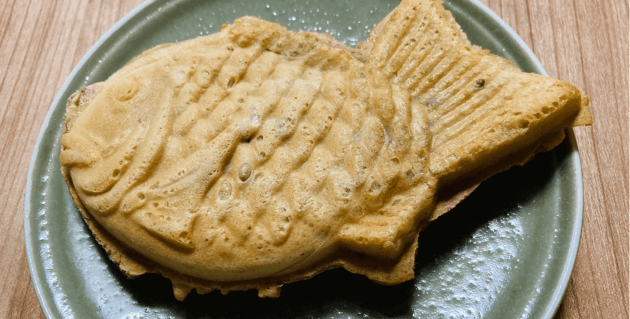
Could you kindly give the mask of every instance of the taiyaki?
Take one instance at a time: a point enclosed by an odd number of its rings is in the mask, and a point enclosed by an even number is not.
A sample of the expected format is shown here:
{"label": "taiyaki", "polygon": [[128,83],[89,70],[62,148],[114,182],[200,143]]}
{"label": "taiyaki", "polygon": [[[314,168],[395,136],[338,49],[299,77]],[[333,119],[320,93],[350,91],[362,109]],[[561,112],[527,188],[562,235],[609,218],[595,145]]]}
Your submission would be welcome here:
{"label": "taiyaki", "polygon": [[69,98],[61,141],[60,163],[71,194],[98,241],[130,278],[149,272],[160,273],[172,281],[175,297],[182,301],[193,288],[199,293],[257,289],[260,297],[278,297],[282,284],[306,279],[328,269],[341,267],[382,284],[396,284],[412,279],[418,233],[432,220],[451,208],[482,180],[513,165],[524,163],[538,151],[550,149],[562,141],[564,128],[589,123],[587,95],[569,83],[519,71],[511,62],[471,45],[440,1],[404,0],[357,49],[345,47],[328,35],[308,32],[292,32],[278,24],[253,17],[241,17],[212,35],[155,47],[138,56],[105,81],[80,90]]}

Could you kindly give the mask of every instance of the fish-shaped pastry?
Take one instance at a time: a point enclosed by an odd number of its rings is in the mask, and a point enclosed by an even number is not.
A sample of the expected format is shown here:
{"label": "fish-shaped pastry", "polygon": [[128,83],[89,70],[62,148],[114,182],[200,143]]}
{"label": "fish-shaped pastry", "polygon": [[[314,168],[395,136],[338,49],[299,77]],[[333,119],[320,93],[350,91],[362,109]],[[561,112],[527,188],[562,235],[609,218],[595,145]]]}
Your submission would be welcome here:
{"label": "fish-shaped pastry", "polygon": [[570,83],[521,72],[510,62],[471,45],[440,1],[409,0],[404,2],[374,29],[369,39],[357,49],[346,48],[327,35],[307,32],[291,32],[280,25],[252,17],[239,18],[213,35],[152,48],[137,57],[105,81],[80,90],[68,100],[60,161],[71,195],[101,245],[129,277],[155,271],[172,280],[176,298],[181,300],[194,288],[201,294],[217,289],[223,291],[257,289],[260,296],[278,296],[281,284],[309,278],[327,269],[342,267],[383,284],[396,284],[412,278],[418,233],[433,219],[450,208],[480,182],[495,172],[526,161],[537,152],[552,148],[562,140],[564,128],[588,122],[588,98]]}

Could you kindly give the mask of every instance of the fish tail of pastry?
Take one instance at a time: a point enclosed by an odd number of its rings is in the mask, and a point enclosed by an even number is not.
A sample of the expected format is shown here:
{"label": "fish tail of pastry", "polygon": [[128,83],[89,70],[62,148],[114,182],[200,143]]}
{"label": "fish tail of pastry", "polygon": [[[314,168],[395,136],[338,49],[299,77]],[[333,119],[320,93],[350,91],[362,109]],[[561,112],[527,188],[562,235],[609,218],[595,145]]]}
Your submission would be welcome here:
{"label": "fish tail of pastry", "polygon": [[409,90],[413,101],[423,104],[430,120],[429,125],[433,135],[431,154],[431,171],[440,181],[441,186],[495,164],[500,160],[554,132],[577,125],[589,125],[593,122],[588,109],[589,100],[585,93],[567,82],[547,78],[536,74],[522,73],[512,62],[471,44],[440,1],[406,0],[376,26],[362,48],[369,50],[366,64],[388,74],[391,82]]}

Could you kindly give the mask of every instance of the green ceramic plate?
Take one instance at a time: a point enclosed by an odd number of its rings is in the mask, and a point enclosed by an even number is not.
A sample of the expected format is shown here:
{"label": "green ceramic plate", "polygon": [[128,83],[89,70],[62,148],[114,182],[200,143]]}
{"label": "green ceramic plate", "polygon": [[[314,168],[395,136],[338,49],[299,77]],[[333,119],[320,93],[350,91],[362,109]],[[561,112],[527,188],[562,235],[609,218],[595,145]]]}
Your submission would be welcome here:
{"label": "green ceramic plate", "polygon": [[[433,224],[421,235],[415,280],[393,287],[379,286],[362,277],[339,270],[328,271],[311,280],[286,285],[279,299],[258,299],[255,292],[239,292],[223,296],[216,292],[202,296],[193,293],[183,302],[174,301],[169,282],[158,275],[147,275],[135,280],[125,278],[93,239],[72,201],[61,176],[58,161],[62,121],[66,99],[74,91],[91,83],[104,80],[134,56],[160,43],[177,41],[216,32],[222,24],[244,15],[254,15],[283,24],[291,29],[327,32],[351,46],[367,38],[369,29],[397,5],[392,0],[312,1],[277,0],[207,1],[173,1],[157,0],[147,2],[134,10],[107,32],[78,64],[56,97],[41,129],[31,162],[25,196],[25,238],[28,260],[35,288],[47,318],[233,318],[237,317],[346,318],[551,318],[558,306],[570,275],[578,247],[582,218],[582,188],[581,169],[573,135],[553,151],[538,156],[523,168],[514,168],[487,181],[455,209]],[[476,1],[446,1],[470,40],[514,61],[525,71],[545,73],[540,64],[518,36],[492,12]]]}

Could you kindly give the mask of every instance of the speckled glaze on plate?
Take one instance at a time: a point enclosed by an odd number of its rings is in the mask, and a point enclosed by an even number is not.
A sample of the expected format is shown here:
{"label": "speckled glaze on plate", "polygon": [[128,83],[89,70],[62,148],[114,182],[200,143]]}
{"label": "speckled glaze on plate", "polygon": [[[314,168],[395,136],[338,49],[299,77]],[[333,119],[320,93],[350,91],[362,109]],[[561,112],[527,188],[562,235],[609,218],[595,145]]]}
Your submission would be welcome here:
{"label": "speckled glaze on plate", "polygon": [[[31,162],[25,194],[25,240],[29,265],[37,295],[47,318],[410,318],[551,318],[560,302],[571,272],[577,251],[582,221],[582,181],[580,164],[573,133],[569,131],[567,140],[553,151],[539,155],[523,168],[515,168],[495,176],[483,184],[467,199],[420,234],[415,280],[391,287],[380,286],[363,277],[338,270],[328,271],[310,280],[286,285],[279,299],[258,299],[255,291],[231,293],[225,297],[217,292],[201,296],[193,293],[182,303],[173,298],[169,281],[157,275],[146,275],[134,280],[126,279],[91,236],[70,197],[60,172],[58,157],[65,101],[73,91],[92,83],[104,80],[133,57],[147,49],[161,43],[178,41],[216,32],[222,24],[244,15],[254,15],[283,24],[291,29],[327,32],[348,45],[355,45],[367,38],[368,31],[397,5],[396,1],[379,0],[317,1],[278,0],[256,1],[161,1],[148,1],[135,9],[104,35],[78,64],[56,97],[41,129]],[[445,2],[472,42],[512,60],[524,71],[545,73],[540,64],[518,36],[490,10],[475,1],[459,0]]]}

